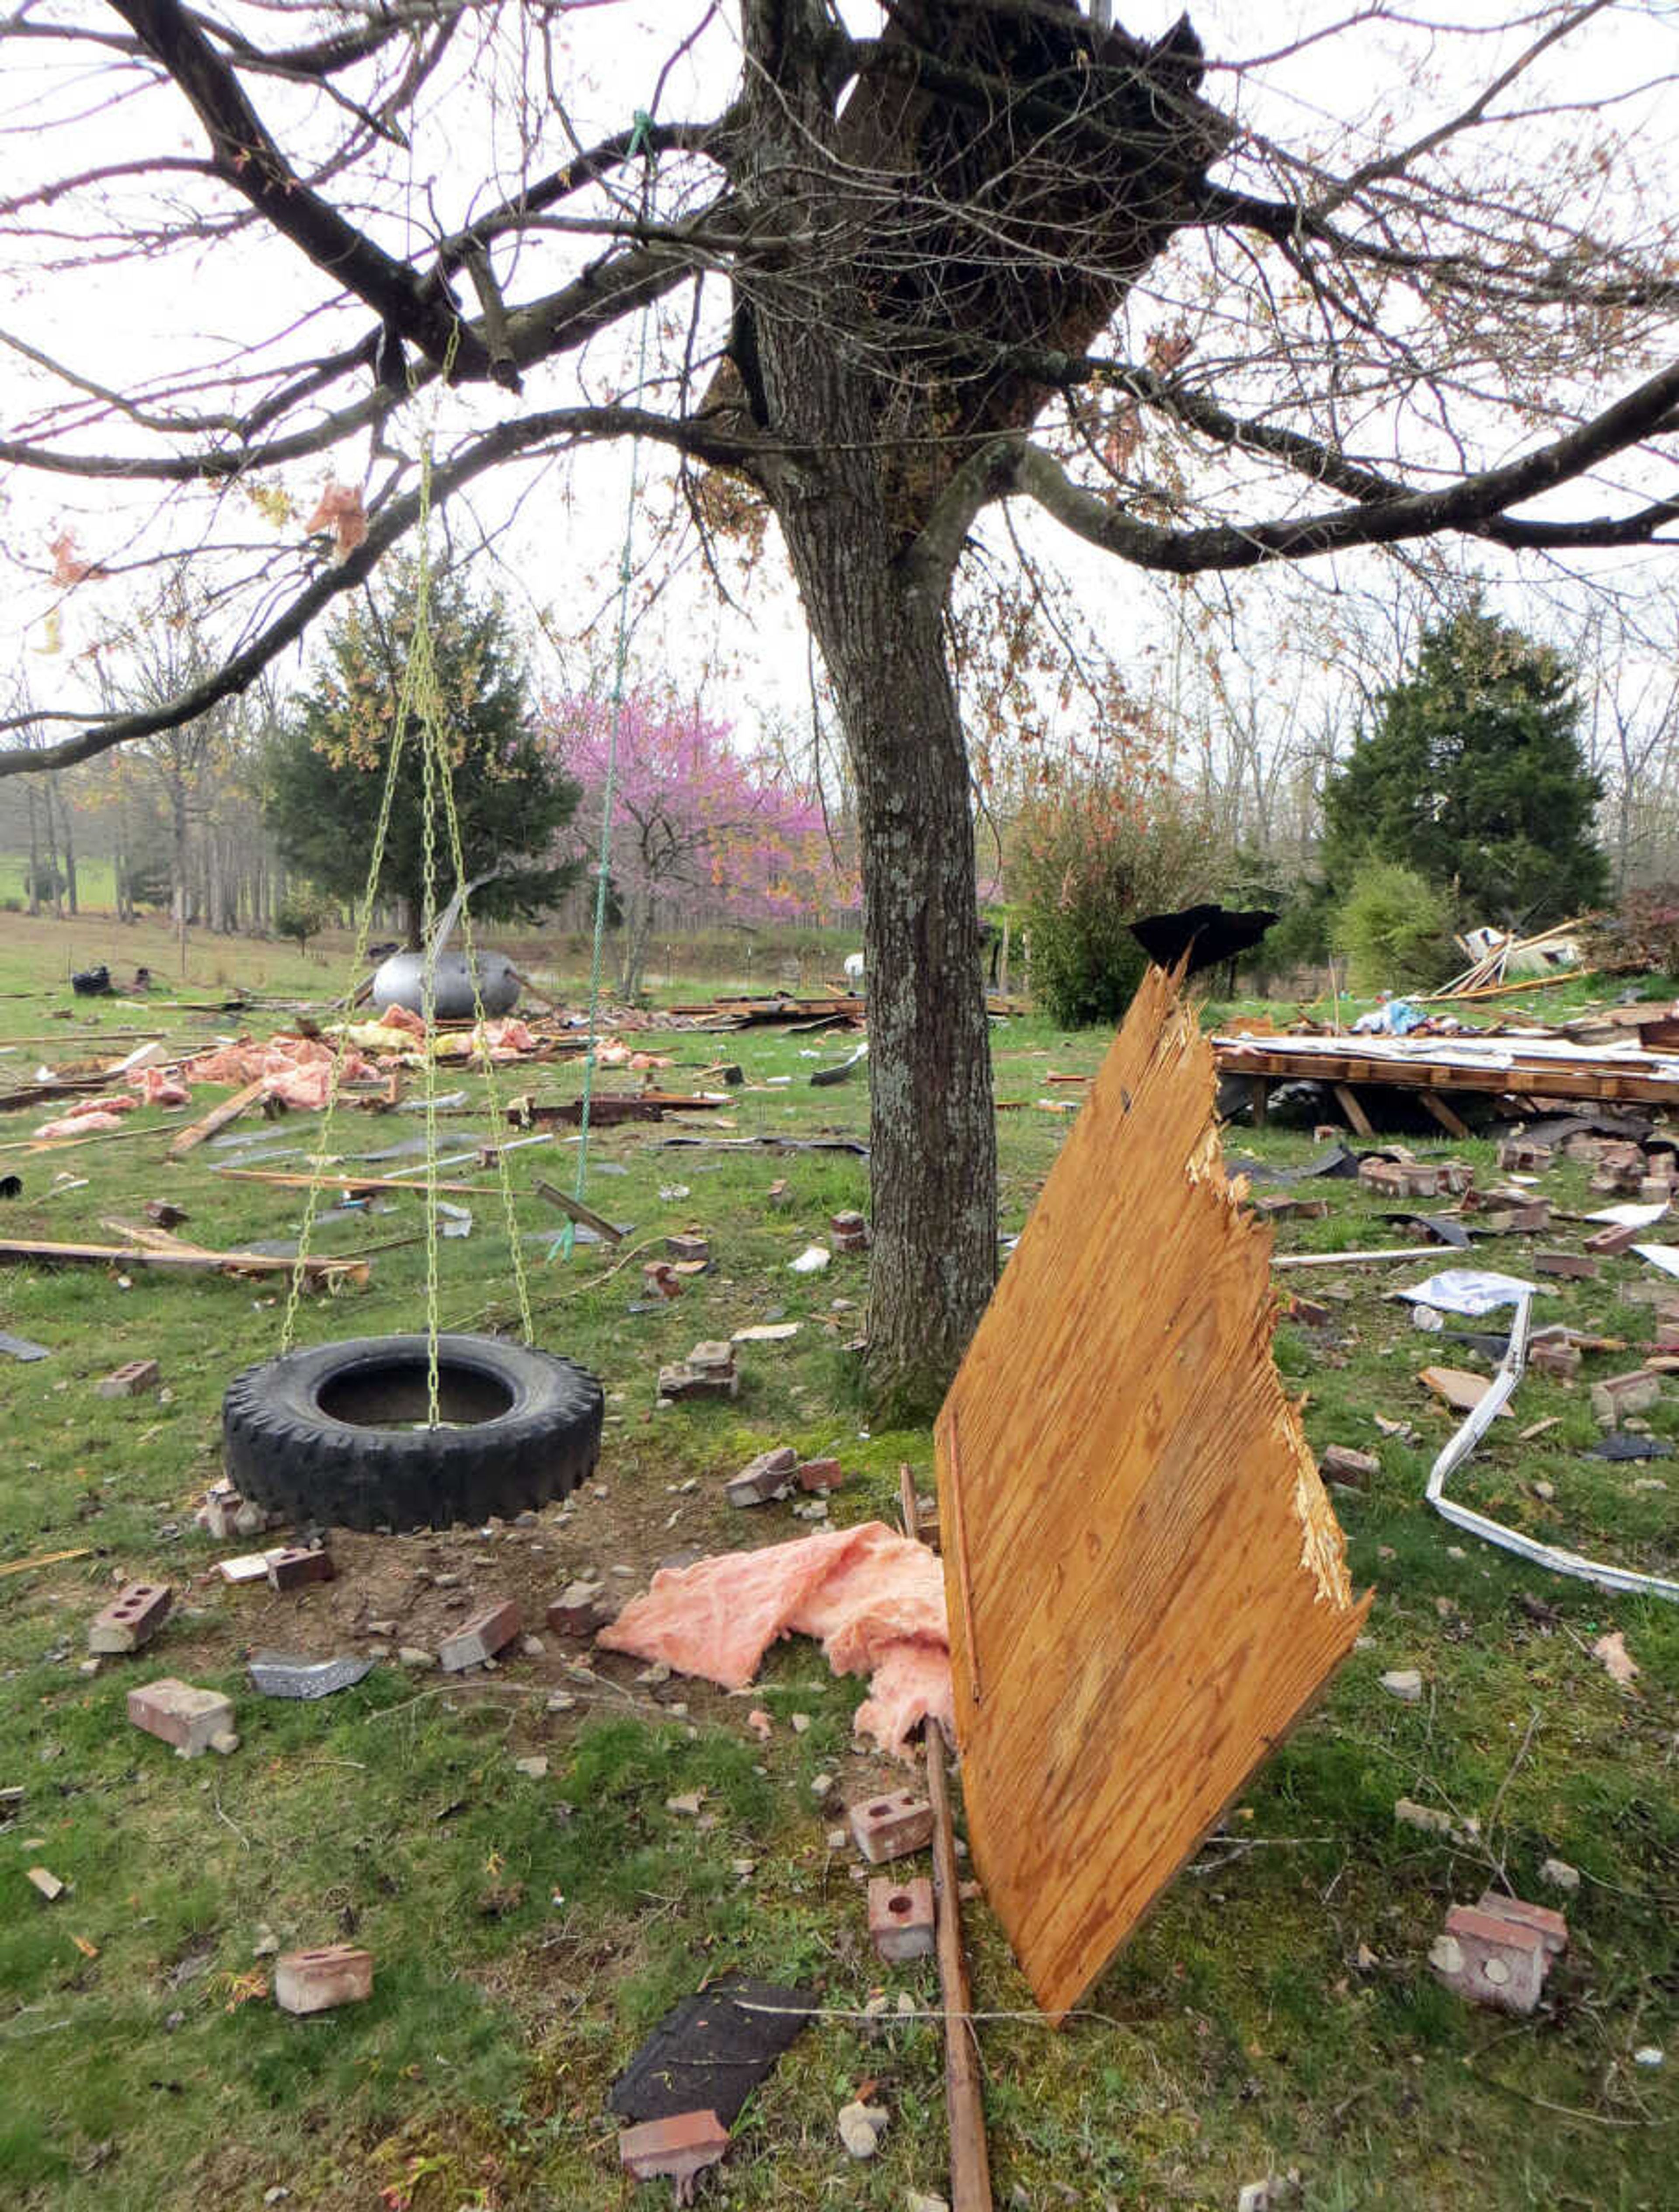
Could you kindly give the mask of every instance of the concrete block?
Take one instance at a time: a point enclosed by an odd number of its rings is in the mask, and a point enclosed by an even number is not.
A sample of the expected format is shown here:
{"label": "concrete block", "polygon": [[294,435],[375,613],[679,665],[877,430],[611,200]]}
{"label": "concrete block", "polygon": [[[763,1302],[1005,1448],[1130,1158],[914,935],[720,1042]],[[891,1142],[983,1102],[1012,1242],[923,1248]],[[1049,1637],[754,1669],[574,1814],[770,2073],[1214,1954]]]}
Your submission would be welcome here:
{"label": "concrete block", "polygon": [[157,1360],[142,1358],[127,1362],[101,1379],[96,1386],[97,1394],[102,1397],[115,1398],[138,1395],[156,1387],[160,1380],[160,1368]]}
{"label": "concrete block", "polygon": [[124,1587],[115,1600],[98,1614],[88,1627],[89,1652],[104,1655],[132,1652],[148,1643],[169,1613],[173,1595],[170,1585],[136,1582]]}
{"label": "concrete block", "polygon": [[274,1996],[278,2008],[294,2014],[306,2015],[367,1999],[372,1996],[373,1964],[372,1953],[349,1945],[337,1944],[281,1954],[275,1964]]}
{"label": "concrete block", "polygon": [[620,2131],[619,2144],[621,2165],[638,2179],[670,2177],[677,2185],[677,2202],[693,2201],[687,2186],[694,2175],[719,2160],[727,2151],[730,2137],[714,2111],[707,2109],[689,2112],[639,2124]]}
{"label": "concrete block", "polygon": [[1522,2016],[1532,2014],[1539,1999],[1549,1958],[1545,1939],[1537,1930],[1473,1907],[1454,1905],[1447,1914],[1445,1930],[1431,1948],[1428,1960],[1440,1980],[1468,2000]]}
{"label": "concrete block", "polygon": [[930,1804],[906,1789],[867,1798],[846,1808],[852,1836],[864,1858],[874,1865],[887,1863],[926,1847],[932,1838],[933,1816]]}
{"label": "concrete block", "polygon": [[665,1249],[669,1260],[690,1263],[708,1261],[710,1255],[708,1239],[697,1234],[685,1233],[666,1237]]}
{"label": "concrete block", "polygon": [[901,1884],[885,1875],[870,1880],[868,1887],[869,1932],[878,1956],[890,1963],[902,1963],[932,1954],[935,1946],[934,1899],[931,1882],[927,1877],[916,1877]]}
{"label": "concrete block", "polygon": [[703,1374],[709,1375],[734,1374],[736,1359],[733,1346],[726,1340],[705,1340],[696,1344],[688,1356],[686,1364]]}
{"label": "concrete block", "polygon": [[1591,1407],[1594,1417],[1603,1425],[1615,1426],[1629,1415],[1640,1413],[1660,1401],[1661,1377],[1641,1369],[1600,1380],[1591,1386]]}
{"label": "concrete block", "polygon": [[439,1644],[438,1656],[440,1667],[446,1671],[459,1671],[482,1664],[499,1653],[522,1632],[522,1618],[517,1600],[506,1599],[479,1613]]}
{"label": "concrete block", "polygon": [[323,1548],[284,1547],[265,1554],[267,1580],[275,1589],[282,1590],[336,1579],[336,1567],[330,1553]]}
{"label": "concrete block", "polygon": [[233,1735],[234,1713],[232,1703],[225,1695],[166,1677],[127,1692],[127,1715],[130,1723],[172,1745],[181,1757],[197,1757],[208,1748],[221,1748],[221,1740]]}

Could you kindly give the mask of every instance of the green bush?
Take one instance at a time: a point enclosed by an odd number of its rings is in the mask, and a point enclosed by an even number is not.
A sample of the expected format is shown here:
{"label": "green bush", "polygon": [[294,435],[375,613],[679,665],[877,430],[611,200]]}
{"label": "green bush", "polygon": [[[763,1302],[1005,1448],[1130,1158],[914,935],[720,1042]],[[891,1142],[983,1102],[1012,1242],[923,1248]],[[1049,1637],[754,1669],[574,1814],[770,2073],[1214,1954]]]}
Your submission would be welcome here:
{"label": "green bush", "polygon": [[1015,827],[1012,879],[1029,938],[1032,993],[1059,1024],[1068,1027],[1116,1024],[1123,1016],[1146,969],[1147,957],[1130,933],[1129,924],[1141,915],[1176,908],[1212,895],[1221,880],[1223,855],[1202,811],[1173,787],[1137,785],[1118,770],[1070,769],[1022,803]]}
{"label": "green bush", "polygon": [[1335,948],[1347,957],[1350,987],[1360,994],[1425,990],[1442,981],[1462,963],[1452,941],[1451,906],[1447,895],[1413,870],[1395,862],[1372,859],[1358,866],[1348,894],[1334,914],[1330,934]]}
{"label": "green bush", "polygon": [[314,895],[300,892],[289,893],[275,909],[274,926],[278,935],[297,940],[300,951],[306,950],[306,940],[326,927],[330,916],[325,903]]}

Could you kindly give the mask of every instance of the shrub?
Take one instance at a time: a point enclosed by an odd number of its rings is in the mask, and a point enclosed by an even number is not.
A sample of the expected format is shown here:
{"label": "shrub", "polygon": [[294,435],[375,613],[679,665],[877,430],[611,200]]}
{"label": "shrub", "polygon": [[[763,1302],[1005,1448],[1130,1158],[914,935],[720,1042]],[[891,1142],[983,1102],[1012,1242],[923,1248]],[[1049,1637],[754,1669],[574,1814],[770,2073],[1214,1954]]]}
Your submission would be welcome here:
{"label": "shrub", "polygon": [[298,892],[288,895],[276,908],[274,919],[275,930],[281,937],[296,939],[300,951],[306,950],[307,939],[325,927],[330,917],[324,904],[313,895]]}
{"label": "shrub", "polygon": [[1597,917],[1584,935],[1583,954],[1585,963],[1606,973],[1618,975],[1679,974],[1679,884],[1667,882],[1627,890],[1613,912]]}
{"label": "shrub", "polygon": [[1141,915],[1178,908],[1210,896],[1221,878],[1222,855],[1203,812],[1173,785],[1137,781],[1112,769],[1070,769],[1022,803],[1015,826],[1014,886],[1028,929],[1033,992],[1058,1023],[1070,1027],[1116,1023],[1122,1018],[1147,966],[1147,957],[1130,933],[1129,924]]}
{"label": "shrub", "polygon": [[1451,908],[1447,895],[1415,872],[1396,862],[1371,859],[1359,866],[1348,893],[1333,916],[1331,942],[1348,958],[1350,988],[1360,993],[1427,989],[1445,980],[1461,963],[1452,942]]}

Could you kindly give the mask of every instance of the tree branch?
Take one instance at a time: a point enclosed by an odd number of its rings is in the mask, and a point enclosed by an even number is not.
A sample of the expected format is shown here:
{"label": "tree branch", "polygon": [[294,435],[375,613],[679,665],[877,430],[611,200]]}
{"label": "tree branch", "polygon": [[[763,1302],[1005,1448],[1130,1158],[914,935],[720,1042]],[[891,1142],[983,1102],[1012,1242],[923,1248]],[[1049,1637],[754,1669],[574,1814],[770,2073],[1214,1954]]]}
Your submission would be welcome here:
{"label": "tree branch", "polygon": [[[0,750],[0,776],[68,767],[136,739],[192,723],[223,701],[242,693],[286,647],[298,641],[323,611],[370,575],[380,559],[420,519],[423,494],[418,487],[389,504],[371,523],[367,538],[345,560],[316,576],[264,629],[214,672],[167,701],[141,710],[104,719],[55,745]],[[551,441],[637,436],[670,446],[712,465],[744,466],[754,458],[752,443],[700,422],[682,422],[634,407],[610,406],[553,410],[497,425],[462,453],[432,470],[429,500],[436,508],[485,471]],[[32,714],[33,723],[76,718],[49,712]]]}
{"label": "tree branch", "polygon": [[209,137],[216,173],[318,267],[363,301],[380,319],[459,380],[483,380],[491,374],[488,356],[476,331],[463,323],[444,289],[424,297],[413,271],[378,246],[301,181],[257,115],[231,67],[218,55],[176,0],[110,0],[187,100]]}
{"label": "tree branch", "polygon": [[985,496],[1011,491],[1027,494],[1075,534],[1139,566],[1179,574],[1246,568],[1275,560],[1300,560],[1350,547],[1400,544],[1447,531],[1461,531],[1513,549],[1612,547],[1651,543],[1662,525],[1679,514],[1679,498],[1652,503],[1627,516],[1595,518],[1564,524],[1514,520],[1505,511],[1566,482],[1654,433],[1679,427],[1679,365],[1673,365],[1579,427],[1510,465],[1471,474],[1438,491],[1397,491],[1322,514],[1288,520],[1176,532],[1143,523],[1076,484],[1050,454],[1021,439],[998,441],[971,458],[959,472],[971,520]]}

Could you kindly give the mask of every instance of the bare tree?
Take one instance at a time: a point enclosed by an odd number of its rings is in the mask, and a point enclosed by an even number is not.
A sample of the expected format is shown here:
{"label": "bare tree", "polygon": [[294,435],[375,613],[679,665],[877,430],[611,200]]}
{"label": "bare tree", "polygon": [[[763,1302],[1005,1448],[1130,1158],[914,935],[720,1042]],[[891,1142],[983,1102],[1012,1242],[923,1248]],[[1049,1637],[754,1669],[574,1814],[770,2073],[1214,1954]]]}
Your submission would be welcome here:
{"label": "bare tree", "polygon": [[[598,11],[577,0],[434,0],[330,17],[300,5],[80,0],[62,18],[10,17],[9,53],[107,65],[123,121],[108,160],[89,161],[85,135],[45,170],[38,132],[5,213],[40,290],[140,252],[160,302],[174,265],[241,272],[222,307],[245,331],[174,350],[157,375],[51,359],[37,335],[13,340],[47,385],[0,459],[49,477],[204,490],[201,558],[230,627],[219,664],[155,705],[92,718],[49,750],[62,763],[191,723],[245,686],[413,526],[423,503],[411,418],[447,386],[429,495],[446,502],[509,466],[635,434],[670,453],[701,523],[718,519],[716,474],[773,511],[853,761],[865,883],[875,1226],[870,1339],[876,1386],[904,1400],[938,1390],[991,1291],[996,1254],[995,1156],[967,755],[945,623],[955,575],[986,507],[1020,498],[1122,563],[1176,576],[1343,556],[1453,532],[1541,561],[1661,542],[1675,515],[1671,240],[1663,155],[1649,88],[1673,68],[1675,27],[1664,7],[1591,1],[1524,8],[1453,32],[1374,0],[1258,55],[1208,64],[1187,18],[1154,40],[1094,23],[1068,0],[889,0],[882,22],[830,0],[699,1],[641,54],[621,39],[613,76],[643,86],[647,116],[588,142],[568,44]],[[288,470],[364,450],[333,491],[337,547],[249,542],[247,493],[279,511]],[[665,92],[734,55],[734,94],[702,120],[670,119]],[[651,301],[661,306],[646,377],[627,371],[624,328]],[[19,746],[0,769],[41,764]]]}

